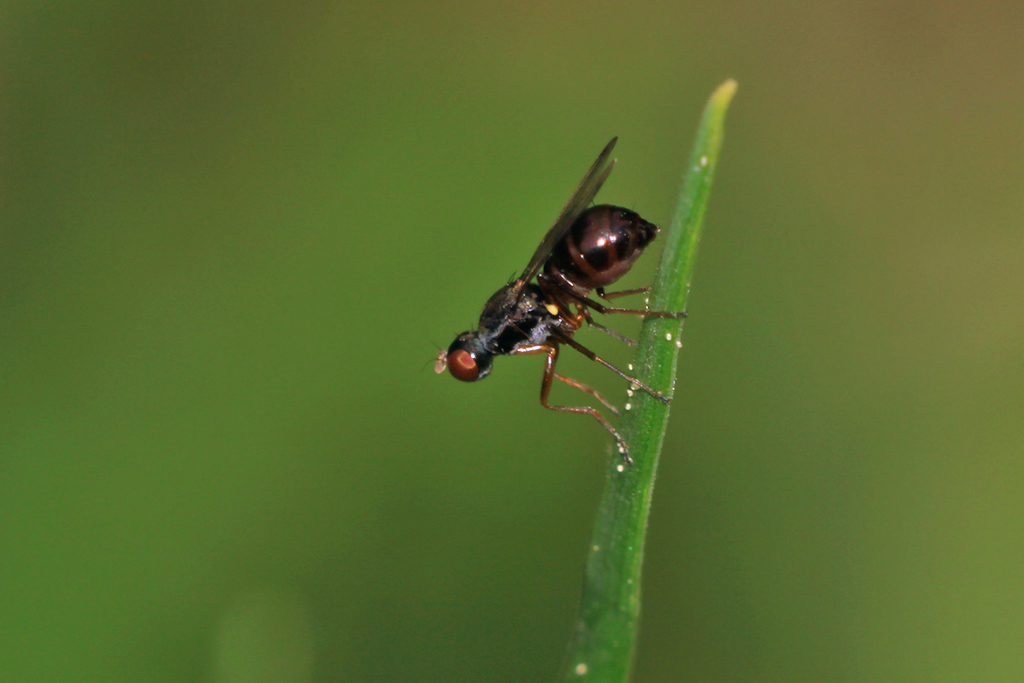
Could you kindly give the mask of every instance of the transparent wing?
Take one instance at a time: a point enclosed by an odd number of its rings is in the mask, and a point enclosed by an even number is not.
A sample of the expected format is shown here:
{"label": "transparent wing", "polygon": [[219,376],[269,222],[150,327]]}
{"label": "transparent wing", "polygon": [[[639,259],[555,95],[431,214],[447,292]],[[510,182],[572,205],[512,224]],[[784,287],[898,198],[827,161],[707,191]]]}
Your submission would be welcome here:
{"label": "transparent wing", "polygon": [[610,159],[610,155],[617,141],[615,136],[606,146],[589,169],[576,190],[536,250],[526,268],[516,282],[517,289],[534,277],[547,259],[554,247],[565,234],[579,215],[588,208],[615,165],[615,159]]}

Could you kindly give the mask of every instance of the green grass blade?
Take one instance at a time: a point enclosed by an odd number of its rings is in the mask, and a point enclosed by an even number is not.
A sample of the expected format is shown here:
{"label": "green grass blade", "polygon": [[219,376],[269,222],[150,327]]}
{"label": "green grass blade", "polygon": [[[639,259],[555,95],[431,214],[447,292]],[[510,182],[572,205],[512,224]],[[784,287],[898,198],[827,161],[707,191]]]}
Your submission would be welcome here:
{"label": "green grass blade", "polygon": [[[620,430],[629,445],[634,464],[626,467],[614,456],[599,508],[586,570],[581,605],[569,650],[564,680],[624,683],[628,679],[635,643],[640,607],[640,577],[645,533],[657,465],[670,408],[640,391],[635,391]],[[665,235],[665,246],[649,303],[652,310],[676,311],[685,309],[705,210],[722,139],[725,114],[737,85],[730,79],[715,91],[705,109],[673,219]],[[647,318],[644,322],[635,366],[638,379],[666,393],[674,387],[682,320]]]}

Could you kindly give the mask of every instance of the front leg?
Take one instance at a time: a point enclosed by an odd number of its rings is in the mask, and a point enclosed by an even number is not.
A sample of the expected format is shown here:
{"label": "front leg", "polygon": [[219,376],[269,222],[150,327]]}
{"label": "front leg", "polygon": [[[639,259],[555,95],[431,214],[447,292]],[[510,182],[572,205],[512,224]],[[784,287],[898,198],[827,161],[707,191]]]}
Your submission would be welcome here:
{"label": "front leg", "polygon": [[[615,406],[601,396],[599,392],[587,385],[562,375],[555,373],[553,378],[559,380],[592,396],[602,404],[617,417],[621,413]],[[555,346],[544,344],[532,346],[521,347],[512,351],[509,355],[533,355],[543,353],[550,355],[552,348],[558,349]]]}
{"label": "front leg", "polygon": [[[558,378],[580,388],[586,386],[563,377],[554,372],[558,354],[558,344],[550,344],[547,348],[547,356],[541,390],[541,404],[546,408],[558,411],[592,415],[616,440],[620,454],[627,465],[632,465],[632,460],[629,455],[628,445],[623,438],[601,414],[595,408],[588,406],[554,406],[549,404],[548,400],[551,387],[554,379]],[[598,396],[591,388],[585,387],[588,393]],[[602,403],[608,404],[601,399]]]}

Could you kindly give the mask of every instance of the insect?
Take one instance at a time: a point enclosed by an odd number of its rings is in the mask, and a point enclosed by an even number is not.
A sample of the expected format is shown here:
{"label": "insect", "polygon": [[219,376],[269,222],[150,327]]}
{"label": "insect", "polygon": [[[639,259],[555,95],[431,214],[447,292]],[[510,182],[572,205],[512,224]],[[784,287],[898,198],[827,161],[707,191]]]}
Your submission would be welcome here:
{"label": "insect", "polygon": [[635,343],[595,321],[591,312],[681,318],[686,313],[639,310],[607,306],[588,297],[592,290],[603,300],[650,291],[650,287],[609,293],[603,289],[625,275],[660,229],[629,209],[609,205],[589,206],[616,163],[610,156],[618,138],[613,138],[599,155],[517,279],[499,289],[484,306],[476,329],[459,334],[447,350],[440,350],[435,369],[440,374],[447,368],[455,378],[468,382],[480,380],[490,373],[495,355],[547,354],[540,399],[544,408],[593,416],[615,439],[625,463],[632,464],[627,443],[598,410],[589,406],[554,406],[547,401],[555,378],[594,397],[617,416],[618,411],[592,388],[555,372],[560,345],[567,345],[610,370],[665,404],[671,399],[614,366],[572,338],[584,322],[629,344]]}

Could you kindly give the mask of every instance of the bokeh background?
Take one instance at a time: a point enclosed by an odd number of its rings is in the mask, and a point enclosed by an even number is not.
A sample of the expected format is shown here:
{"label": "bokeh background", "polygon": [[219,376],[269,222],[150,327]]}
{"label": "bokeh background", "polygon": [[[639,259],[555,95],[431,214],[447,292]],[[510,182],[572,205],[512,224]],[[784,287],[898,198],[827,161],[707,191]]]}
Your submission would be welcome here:
{"label": "bokeh background", "polygon": [[[678,384],[651,520],[635,681],[1024,681],[1024,4],[1016,2],[542,3],[313,2],[51,3],[8,1],[0,8],[0,679],[7,681],[553,681],[561,668],[610,439],[591,421],[545,411],[537,404],[541,358],[500,359],[488,381],[469,386],[432,373],[435,351],[473,323],[485,298],[519,270],[603,143],[619,134],[618,166],[600,199],[633,207],[655,222],[667,222],[701,109],[712,89],[729,76],[739,80],[697,266]],[[566,371],[622,400],[625,386],[586,362],[567,358]],[[625,364],[630,353],[592,332],[580,338]],[[649,256],[627,283],[645,285],[657,257]]]}

